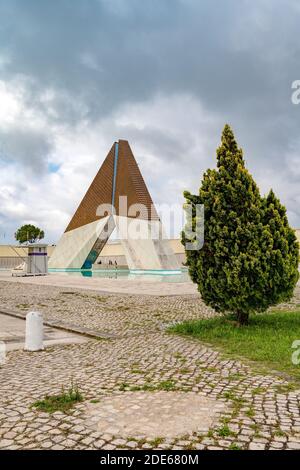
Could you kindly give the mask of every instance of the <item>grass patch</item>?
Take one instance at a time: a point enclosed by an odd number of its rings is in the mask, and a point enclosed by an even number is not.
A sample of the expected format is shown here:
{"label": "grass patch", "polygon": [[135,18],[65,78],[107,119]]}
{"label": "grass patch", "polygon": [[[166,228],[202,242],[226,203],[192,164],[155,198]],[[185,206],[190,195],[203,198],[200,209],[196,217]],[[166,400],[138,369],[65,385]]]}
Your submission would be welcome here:
{"label": "grass patch", "polygon": [[174,382],[171,380],[166,380],[168,381],[163,381],[158,384],[157,389],[159,390],[170,391],[175,390],[176,386]]}
{"label": "grass patch", "polygon": [[21,309],[29,309],[30,307],[30,305],[25,303],[24,304],[20,304],[16,305],[16,308]]}
{"label": "grass patch", "polygon": [[236,451],[240,451],[242,450],[240,446],[239,447],[236,443],[232,443],[229,447],[229,450]]}
{"label": "grass patch", "polygon": [[191,372],[190,369],[186,368],[181,368],[183,369],[178,370],[179,373],[183,375],[189,374]]}
{"label": "grass patch", "polygon": [[274,436],[279,437],[286,437],[286,433],[280,429],[279,429],[274,432]]}
{"label": "grass patch", "polygon": [[168,381],[163,381],[156,384],[147,383],[143,385],[135,385],[131,386],[127,383],[123,383],[119,385],[119,391],[125,391],[138,392],[136,391],[152,392],[161,390],[166,391],[172,391],[176,390],[176,383],[171,380],[166,380]]}
{"label": "grass patch", "polygon": [[230,428],[226,424],[224,425],[218,429],[217,428],[217,432],[218,436],[222,437],[226,437],[235,435],[235,434],[231,432]]}
{"label": "grass patch", "polygon": [[281,311],[259,314],[251,316],[249,326],[243,327],[238,327],[228,322],[222,317],[184,322],[171,327],[168,331],[173,333],[192,336],[212,345],[219,347],[228,355],[235,358],[245,358],[267,367],[276,370],[287,373],[294,378],[300,380],[300,365],[294,365],[291,360],[293,351],[292,346],[294,341],[300,339],[300,310],[291,312],[289,311]]}
{"label": "grass patch", "polygon": [[292,391],[294,391],[298,388],[294,385],[296,384],[281,384],[283,385],[279,385],[275,386],[275,391],[276,389],[277,393],[284,394],[288,393]]}
{"label": "grass patch", "polygon": [[186,359],[180,352],[176,352],[174,355],[174,358],[177,359],[181,360],[182,362],[182,360],[186,361]]}
{"label": "grass patch", "polygon": [[142,387],[140,386],[133,386],[129,388],[129,391],[134,392],[141,391],[142,389]]}
{"label": "grass patch", "polygon": [[151,446],[156,448],[157,447],[165,441],[165,439],[161,437],[157,437],[157,438],[152,439],[154,440],[149,441],[149,443]]}
{"label": "grass patch", "polygon": [[213,373],[217,372],[219,370],[215,367],[207,367],[205,370],[206,372]]}
{"label": "grass patch", "polygon": [[255,416],[255,411],[253,407],[249,407],[249,408],[245,413],[247,417],[252,418]]}
{"label": "grass patch", "polygon": [[42,400],[35,402],[30,406],[44,412],[53,413],[57,411],[66,412],[70,410],[76,403],[83,401],[83,397],[79,390],[77,386],[72,385],[66,393],[63,388],[61,394],[55,395],[48,395]]}
{"label": "grass patch", "polygon": [[125,391],[131,386],[127,383],[124,382],[120,384],[119,387],[119,391]]}
{"label": "grass patch", "polygon": [[234,403],[243,406],[241,405],[245,404],[245,399],[242,397],[240,397],[235,394],[235,390],[230,390],[232,391],[227,391],[223,393],[223,397],[234,402]]}
{"label": "grass patch", "polygon": [[141,374],[145,373],[141,370],[136,368],[137,369],[132,369],[131,372],[133,374]]}
{"label": "grass patch", "polygon": [[245,375],[244,374],[236,373],[237,374],[232,374],[227,377],[227,380],[231,382],[231,381],[235,381],[240,380],[245,378]]}

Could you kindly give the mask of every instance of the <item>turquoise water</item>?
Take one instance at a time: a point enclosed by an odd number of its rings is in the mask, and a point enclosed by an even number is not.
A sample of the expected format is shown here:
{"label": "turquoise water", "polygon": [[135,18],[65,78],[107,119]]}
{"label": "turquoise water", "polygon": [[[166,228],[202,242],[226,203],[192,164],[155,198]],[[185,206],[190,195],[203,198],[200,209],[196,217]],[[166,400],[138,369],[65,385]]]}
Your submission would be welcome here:
{"label": "turquoise water", "polygon": [[177,271],[173,272],[167,271],[141,271],[143,272],[136,271],[132,272],[128,270],[94,270],[96,271],[88,270],[67,270],[49,269],[49,272],[66,276],[75,276],[111,279],[141,280],[145,281],[168,282],[186,282],[190,279],[187,271]]}

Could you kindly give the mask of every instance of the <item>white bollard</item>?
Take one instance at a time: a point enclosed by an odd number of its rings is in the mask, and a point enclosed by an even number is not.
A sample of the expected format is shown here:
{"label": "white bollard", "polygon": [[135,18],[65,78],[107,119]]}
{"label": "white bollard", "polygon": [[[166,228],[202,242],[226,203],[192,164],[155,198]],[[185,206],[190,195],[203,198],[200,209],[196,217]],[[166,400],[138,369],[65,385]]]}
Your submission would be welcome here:
{"label": "white bollard", "polygon": [[39,351],[44,349],[43,344],[43,317],[41,313],[37,312],[29,312],[26,316],[26,331],[25,346],[25,350],[30,351]]}

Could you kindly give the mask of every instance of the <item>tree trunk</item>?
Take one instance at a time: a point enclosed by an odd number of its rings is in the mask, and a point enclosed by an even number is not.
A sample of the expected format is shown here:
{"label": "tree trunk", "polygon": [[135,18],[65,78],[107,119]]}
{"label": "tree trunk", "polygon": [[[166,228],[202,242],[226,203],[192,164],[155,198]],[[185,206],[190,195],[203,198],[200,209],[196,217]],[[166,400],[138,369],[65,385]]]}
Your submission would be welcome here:
{"label": "tree trunk", "polygon": [[237,319],[240,327],[241,326],[247,326],[249,323],[249,314],[247,313],[242,312],[238,312],[237,315]]}

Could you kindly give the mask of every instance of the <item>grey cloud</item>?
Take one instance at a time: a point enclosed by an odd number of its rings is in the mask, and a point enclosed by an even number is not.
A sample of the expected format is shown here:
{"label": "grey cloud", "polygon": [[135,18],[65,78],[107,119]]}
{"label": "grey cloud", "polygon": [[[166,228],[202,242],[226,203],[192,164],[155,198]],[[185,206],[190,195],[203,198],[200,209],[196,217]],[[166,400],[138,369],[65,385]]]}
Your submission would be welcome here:
{"label": "grey cloud", "polygon": [[[282,39],[279,27],[285,18],[293,18],[293,11],[288,2],[274,0],[270,14],[274,23],[271,30],[263,31],[250,21],[246,22],[246,31],[239,31],[250,39],[241,50],[235,47],[240,38],[233,34],[240,22],[255,8],[250,2],[229,0],[225,2],[206,0],[201,2],[172,0],[172,7],[169,0],[118,2],[114,9],[110,5],[115,2],[76,0],[76,7],[71,0],[62,0],[58,3],[27,0],[25,5],[22,0],[4,0],[1,8],[6,10],[6,21],[1,34],[5,53],[10,55],[13,60],[6,68],[7,74],[24,74],[34,77],[33,96],[38,88],[53,87],[86,104],[90,118],[108,113],[125,101],[144,100],[157,91],[166,92],[190,91],[211,108],[219,109],[230,105],[228,112],[242,106],[248,99],[248,91],[255,89],[255,108],[268,98],[274,98],[269,81],[274,81],[273,72],[283,74],[282,64],[267,59],[268,50],[262,53],[263,42],[268,47],[272,40],[282,48],[293,45]],[[296,17],[288,22],[289,35],[297,32],[298,24]],[[297,64],[291,55],[283,60],[293,67]],[[282,6],[286,12],[283,16],[281,9],[274,8],[274,3]],[[263,7],[266,1],[258,0],[255,4]],[[253,43],[253,35],[261,39]]]}
{"label": "grey cloud", "polygon": [[[211,126],[210,135],[218,136],[220,132],[220,121],[231,123],[243,148],[248,166],[262,182],[264,173],[270,166],[275,174],[282,173],[282,180],[275,179],[276,189],[287,203],[300,224],[300,210],[294,202],[297,198],[295,186],[289,189],[289,180],[297,178],[286,163],[292,148],[294,153],[300,151],[298,123],[300,108],[291,104],[291,82],[299,78],[299,51],[298,35],[300,10],[296,0],[225,0],[153,0],[149,1],[133,0],[75,0],[46,1],[34,0],[2,0],[0,6],[0,56],[10,59],[1,64],[1,77],[8,80],[23,75],[31,78],[27,88],[27,102],[56,123],[72,125],[83,119],[95,122],[113,114],[115,110],[127,103],[147,102],[157,94],[190,94],[219,119]],[[181,155],[194,153],[194,141],[184,141],[157,129],[147,128],[140,132],[134,129],[126,128],[128,135],[121,136],[143,145],[166,161],[181,161]],[[33,162],[49,152],[48,143],[40,143],[38,136],[32,136]],[[45,104],[41,99],[44,91],[49,89],[55,92],[50,103],[52,111],[49,115],[49,103]],[[13,154],[26,163],[28,153],[16,144]],[[215,139],[207,150],[212,160],[215,151]],[[31,138],[21,135],[20,140],[29,148]],[[191,178],[199,162],[195,159],[190,166]],[[182,119],[190,111],[186,108],[182,113]]]}
{"label": "grey cloud", "polygon": [[7,130],[0,130],[0,159],[8,164],[13,163],[22,164],[22,171],[26,170],[34,175],[40,175],[46,172],[47,166],[46,159],[52,148],[52,144],[50,138],[43,133],[31,130],[26,128],[15,128]]}
{"label": "grey cloud", "polygon": [[157,129],[151,126],[147,126],[142,129],[137,129],[136,127],[128,126],[122,126],[121,133],[127,137],[125,138],[135,145],[141,146],[149,152],[171,162],[179,162],[183,159],[186,148],[186,142],[181,141],[180,136],[173,135],[164,130]]}
{"label": "grey cloud", "polygon": [[[294,39],[297,35],[299,15],[295,10],[293,1],[274,0],[270,2],[263,0],[254,2],[229,0],[223,3],[216,0],[190,1],[172,0],[172,7],[169,0],[154,0],[145,3],[137,0],[113,2],[76,0],[76,7],[71,0],[62,0],[58,3],[27,0],[25,5],[22,0],[4,0],[1,4],[2,13],[6,11],[6,21],[0,32],[5,53],[10,55],[13,60],[6,68],[6,74],[24,74],[34,77],[35,81],[32,88],[32,99],[40,88],[52,87],[85,104],[88,116],[93,118],[107,114],[125,102],[144,100],[156,92],[191,92],[211,109],[240,117],[246,108],[252,119],[259,112],[265,116],[272,112],[284,112],[289,96],[289,80],[297,74],[299,48]],[[68,107],[63,108],[58,101],[57,105],[62,119],[70,118]],[[264,27],[255,18],[260,16],[269,23]],[[276,55],[276,49],[280,55],[279,61]],[[251,21],[251,11],[254,17]]]}

